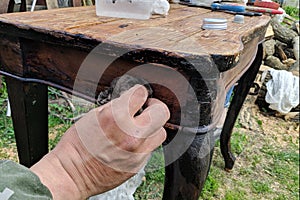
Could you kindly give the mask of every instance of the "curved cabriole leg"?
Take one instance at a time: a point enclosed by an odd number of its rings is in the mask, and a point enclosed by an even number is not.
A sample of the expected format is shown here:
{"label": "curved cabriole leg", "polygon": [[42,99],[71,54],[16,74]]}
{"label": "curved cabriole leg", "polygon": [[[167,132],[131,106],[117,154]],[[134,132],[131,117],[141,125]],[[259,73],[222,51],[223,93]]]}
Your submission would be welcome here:
{"label": "curved cabriole leg", "polygon": [[[165,168],[165,184],[164,189],[163,200],[198,200],[200,194],[207,176],[210,167],[211,157],[213,152],[212,148],[215,144],[211,144],[211,138],[205,137],[208,133],[205,135],[196,135],[192,143],[188,149],[181,157],[171,164]],[[183,133],[176,133],[179,134],[185,134]]]}
{"label": "curved cabriole leg", "polygon": [[226,120],[225,120],[220,139],[221,145],[221,152],[224,158],[225,164],[225,170],[228,171],[232,169],[234,165],[235,158],[231,151],[230,146],[230,140],[232,131],[234,127],[235,122],[241,109],[245,99],[258,72],[262,61],[262,55],[263,51],[262,44],[259,44],[256,57],[254,61],[250,67],[243,76],[242,76],[234,90],[234,95],[227,114]]}

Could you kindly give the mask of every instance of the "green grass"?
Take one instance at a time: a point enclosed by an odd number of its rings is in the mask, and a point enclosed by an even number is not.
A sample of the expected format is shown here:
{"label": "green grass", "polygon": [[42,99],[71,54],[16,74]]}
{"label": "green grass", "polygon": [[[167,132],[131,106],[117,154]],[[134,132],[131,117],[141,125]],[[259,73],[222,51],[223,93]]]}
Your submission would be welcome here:
{"label": "green grass", "polygon": [[136,200],[156,199],[160,199],[162,198],[164,179],[164,170],[162,167],[161,169],[147,173],[146,172],[145,179],[137,190],[134,196]]}
{"label": "green grass", "polygon": [[214,167],[212,167],[208,176],[201,194],[201,199],[209,200],[213,199],[218,190],[220,186],[220,181],[219,181],[222,177],[220,176],[222,176],[218,169]]}
{"label": "green grass", "polygon": [[11,118],[6,116],[7,106],[8,102],[7,100],[8,96],[6,90],[6,86],[5,82],[2,82],[2,86],[0,88],[0,139],[1,137],[0,144],[0,148],[6,147],[11,144],[14,144],[15,142],[14,137],[14,133],[13,129],[12,122]]}
{"label": "green grass", "polygon": [[[224,163],[220,151],[219,142],[216,143],[215,154],[210,173],[206,182],[200,198],[205,200],[218,199],[226,200],[267,199],[275,199],[279,200],[284,199],[294,200],[299,199],[299,138],[294,142],[289,134],[288,139],[289,147],[285,147],[274,138],[255,133],[246,132],[241,129],[241,124],[236,124],[234,133],[232,134],[231,147],[237,159],[234,169],[230,173],[223,171]],[[263,144],[261,148],[257,148],[257,143]],[[262,120],[260,124],[264,124]]]}
{"label": "green grass", "polygon": [[291,16],[291,17],[295,17],[294,18],[299,20],[299,9],[295,7],[291,6],[284,6],[283,8],[287,14]]}
{"label": "green grass", "polygon": [[251,184],[252,188],[251,188],[254,193],[263,193],[270,192],[270,188],[268,183],[257,181],[253,181]]}
{"label": "green grass", "polygon": [[238,155],[241,154],[245,146],[248,142],[248,136],[245,134],[238,131],[232,133],[232,137],[231,144],[232,152]]}
{"label": "green grass", "polygon": [[230,191],[226,191],[225,198],[223,199],[228,200],[239,200],[243,199],[244,200],[245,198],[245,192],[238,190],[228,190]]}

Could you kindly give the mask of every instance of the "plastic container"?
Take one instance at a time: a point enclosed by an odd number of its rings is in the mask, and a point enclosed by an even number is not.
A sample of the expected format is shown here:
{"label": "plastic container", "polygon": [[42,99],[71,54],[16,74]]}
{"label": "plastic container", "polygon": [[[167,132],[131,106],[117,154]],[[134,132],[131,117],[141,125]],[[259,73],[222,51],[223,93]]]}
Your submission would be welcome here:
{"label": "plastic container", "polygon": [[203,21],[202,29],[206,29],[210,30],[211,29],[218,30],[222,30],[227,29],[227,19],[221,18],[204,18]]}
{"label": "plastic container", "polygon": [[244,16],[242,15],[235,15],[234,18],[233,22],[243,24],[244,22]]}
{"label": "plastic container", "polygon": [[122,18],[145,19],[149,19],[151,16],[153,5],[153,0],[97,0],[95,1],[96,9],[96,15],[101,16],[113,17]]}

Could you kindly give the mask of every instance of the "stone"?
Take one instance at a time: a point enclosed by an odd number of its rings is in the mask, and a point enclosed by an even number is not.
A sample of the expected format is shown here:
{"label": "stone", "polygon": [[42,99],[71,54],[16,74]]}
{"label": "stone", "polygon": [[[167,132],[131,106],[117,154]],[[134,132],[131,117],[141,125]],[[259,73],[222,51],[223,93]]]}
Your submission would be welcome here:
{"label": "stone", "polygon": [[272,39],[265,41],[263,45],[264,45],[266,56],[270,56],[274,54],[275,52],[275,47],[276,41]]}
{"label": "stone", "polygon": [[299,36],[295,36],[297,37],[293,38],[293,52],[296,59],[297,60],[299,61]]}
{"label": "stone", "polygon": [[287,59],[282,61],[283,65],[284,63],[289,69],[295,62],[296,64],[296,60],[289,58]]}
{"label": "stone", "polygon": [[288,48],[284,49],[284,52],[288,58],[296,59],[296,57],[295,57],[293,48]]}
{"label": "stone", "polygon": [[279,58],[280,58],[281,61],[287,60],[289,58],[287,56],[282,48],[282,46],[280,46],[276,45],[275,48],[275,56]]}
{"label": "stone", "polygon": [[265,40],[268,40],[273,38],[274,37],[274,33],[273,29],[271,25],[269,25],[266,31],[265,38]]}
{"label": "stone", "polygon": [[292,72],[294,74],[292,75],[299,76],[300,71],[299,62],[298,60],[297,62],[296,62],[290,67],[288,71]]}
{"label": "stone", "polygon": [[[278,40],[276,40],[275,48],[275,52],[274,56],[278,57],[280,58],[281,56],[279,52],[276,50],[281,49],[283,50],[286,57],[287,58],[291,58],[296,59],[294,54],[293,45],[294,44],[287,45],[287,44],[282,42]],[[281,59],[284,60],[286,59]]]}
{"label": "stone", "polygon": [[293,21],[292,27],[291,25],[292,30],[298,33],[298,35],[300,35],[299,26],[299,21],[295,21],[294,23]]}
{"label": "stone", "polygon": [[293,38],[299,35],[294,31],[293,30],[286,27],[282,25],[278,22],[272,18],[271,23],[274,33],[274,38],[289,45],[292,45]]}
{"label": "stone", "polygon": [[280,61],[280,59],[274,56],[269,56],[265,59],[264,64],[271,67],[275,69],[282,70],[288,70],[288,67]]}
{"label": "stone", "polygon": [[289,46],[285,43],[278,40],[275,40],[276,44],[276,46],[279,46],[283,48],[284,49],[288,47]]}

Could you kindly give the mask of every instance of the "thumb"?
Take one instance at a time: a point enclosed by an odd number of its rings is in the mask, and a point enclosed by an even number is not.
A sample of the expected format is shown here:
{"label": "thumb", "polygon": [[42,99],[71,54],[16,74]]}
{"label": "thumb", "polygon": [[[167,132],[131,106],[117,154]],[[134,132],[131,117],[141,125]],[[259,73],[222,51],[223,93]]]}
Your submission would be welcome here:
{"label": "thumb", "polygon": [[130,116],[133,117],[141,108],[145,103],[147,99],[148,95],[148,91],[147,90],[144,86],[138,84],[136,85],[125,92],[119,97],[118,101],[120,101],[120,104],[124,106],[124,110],[127,105],[128,107]]}

